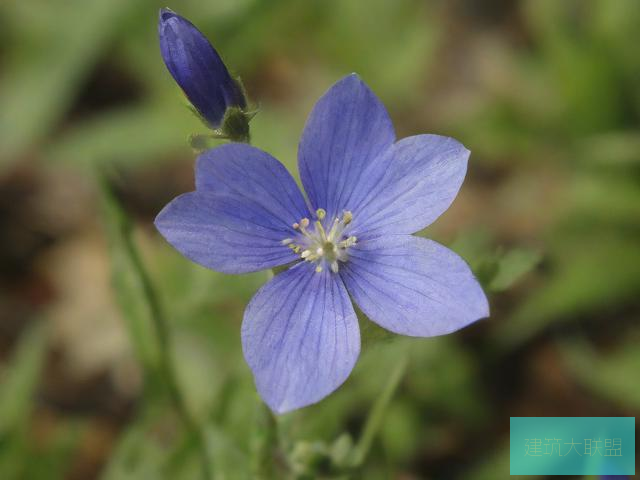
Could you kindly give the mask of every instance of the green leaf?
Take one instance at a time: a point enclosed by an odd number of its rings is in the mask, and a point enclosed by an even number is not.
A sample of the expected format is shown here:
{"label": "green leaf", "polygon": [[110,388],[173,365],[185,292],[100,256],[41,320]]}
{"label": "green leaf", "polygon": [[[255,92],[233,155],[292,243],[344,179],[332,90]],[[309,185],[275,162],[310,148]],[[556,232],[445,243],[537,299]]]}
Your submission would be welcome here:
{"label": "green leaf", "polygon": [[485,289],[495,292],[503,291],[514,285],[526,274],[538,265],[542,257],[540,253],[535,250],[521,247],[512,249],[505,252],[502,248],[493,246],[493,239],[490,233],[484,230],[478,230],[459,236],[450,248],[459,253],[470,265],[478,279]]}
{"label": "green leaf", "polygon": [[489,284],[489,289],[495,292],[504,291],[516,283],[527,273],[533,269],[538,265],[542,258],[540,253],[533,250],[522,248],[517,248],[508,251],[499,258],[497,262],[497,268],[495,273]]}

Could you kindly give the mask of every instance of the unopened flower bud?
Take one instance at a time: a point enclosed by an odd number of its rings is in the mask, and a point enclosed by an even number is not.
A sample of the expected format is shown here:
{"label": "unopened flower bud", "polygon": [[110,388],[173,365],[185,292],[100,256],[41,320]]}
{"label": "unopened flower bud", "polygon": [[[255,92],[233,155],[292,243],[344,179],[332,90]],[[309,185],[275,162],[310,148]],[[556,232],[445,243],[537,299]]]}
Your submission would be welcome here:
{"label": "unopened flower bud", "polygon": [[[217,52],[202,33],[190,22],[169,9],[160,9],[158,29],[162,57],[169,71],[196,111],[211,128],[218,129],[231,140],[243,140],[248,138],[248,123],[252,115],[246,112],[247,102],[243,89],[239,81],[231,77],[225,65]],[[228,129],[225,123],[229,123]]]}

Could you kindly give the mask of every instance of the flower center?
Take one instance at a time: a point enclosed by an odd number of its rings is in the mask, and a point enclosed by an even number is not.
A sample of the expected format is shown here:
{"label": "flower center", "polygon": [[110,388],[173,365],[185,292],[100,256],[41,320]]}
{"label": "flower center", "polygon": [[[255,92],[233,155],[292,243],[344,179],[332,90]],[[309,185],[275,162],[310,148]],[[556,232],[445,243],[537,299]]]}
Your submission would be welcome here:
{"label": "flower center", "polygon": [[309,218],[304,218],[293,224],[293,228],[300,233],[294,238],[285,238],[281,243],[288,246],[304,260],[316,264],[316,272],[320,273],[327,264],[333,273],[337,273],[339,269],[339,262],[345,262],[348,258],[348,248],[356,244],[357,240],[355,236],[346,236],[344,232],[346,226],[350,224],[353,217],[351,211],[344,211],[341,217],[336,217],[326,230],[323,221],[326,217],[326,211],[320,208],[316,212],[318,220],[314,221],[312,226]]}

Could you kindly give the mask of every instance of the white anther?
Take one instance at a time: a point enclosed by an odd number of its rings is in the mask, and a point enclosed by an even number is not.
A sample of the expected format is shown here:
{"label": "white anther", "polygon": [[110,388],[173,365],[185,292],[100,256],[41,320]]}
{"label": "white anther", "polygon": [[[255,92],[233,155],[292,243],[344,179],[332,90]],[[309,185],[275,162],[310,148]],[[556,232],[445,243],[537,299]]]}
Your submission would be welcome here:
{"label": "white anther", "polygon": [[314,219],[304,218],[293,224],[293,228],[299,233],[295,236],[281,240],[281,244],[290,248],[303,260],[314,264],[316,273],[322,272],[325,267],[325,263],[332,273],[339,272],[340,262],[349,261],[348,248],[356,244],[356,236],[347,236],[343,233],[347,225],[352,222],[353,216],[351,212],[346,210],[338,217],[334,217],[332,223],[326,222],[332,227],[327,231],[323,222],[327,215],[326,210],[320,208],[315,211]]}

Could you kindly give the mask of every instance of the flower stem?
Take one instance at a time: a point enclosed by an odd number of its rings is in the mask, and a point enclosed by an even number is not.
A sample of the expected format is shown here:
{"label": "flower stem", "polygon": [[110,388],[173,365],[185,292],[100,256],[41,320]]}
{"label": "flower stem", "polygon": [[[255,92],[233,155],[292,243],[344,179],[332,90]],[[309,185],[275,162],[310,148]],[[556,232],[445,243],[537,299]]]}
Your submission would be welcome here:
{"label": "flower stem", "polygon": [[172,402],[187,432],[196,438],[202,461],[202,471],[204,480],[210,480],[212,476],[205,435],[190,412],[180,389],[178,379],[173,360],[173,346],[167,320],[156,293],[149,275],[143,263],[138,250],[130,235],[126,235],[125,245],[129,252],[130,257],[139,277],[144,294],[147,300],[159,344],[159,370],[165,381]]}
{"label": "flower stem", "polygon": [[99,174],[98,179],[102,192],[108,202],[115,211],[115,221],[122,248],[131,265],[131,269],[136,276],[149,311],[158,344],[158,358],[156,367],[159,378],[163,379],[171,400],[187,433],[196,439],[202,460],[203,479],[208,480],[212,478],[210,462],[204,433],[189,411],[179,386],[178,377],[174,365],[172,351],[172,340],[166,316],[164,312],[152,282],[133,238],[132,226],[128,217],[123,211],[113,192],[105,175]]}
{"label": "flower stem", "polygon": [[354,449],[353,460],[353,467],[358,467],[362,465],[372,445],[373,441],[381,426],[383,421],[385,412],[406,371],[408,363],[408,359],[407,355],[402,355],[394,367],[382,392],[376,401],[368,416],[362,433]]}

